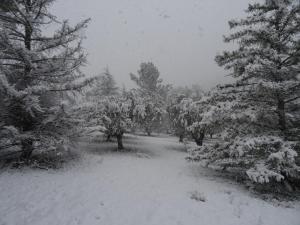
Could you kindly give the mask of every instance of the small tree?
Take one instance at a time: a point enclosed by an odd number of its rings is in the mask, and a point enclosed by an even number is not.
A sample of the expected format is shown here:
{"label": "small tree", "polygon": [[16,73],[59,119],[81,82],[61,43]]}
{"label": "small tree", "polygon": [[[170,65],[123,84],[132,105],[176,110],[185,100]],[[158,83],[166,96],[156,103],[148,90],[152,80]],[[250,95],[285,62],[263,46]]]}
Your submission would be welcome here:
{"label": "small tree", "polygon": [[184,123],[179,119],[181,112],[180,104],[181,102],[185,97],[186,96],[181,95],[170,99],[170,102],[167,108],[168,115],[169,119],[171,122],[172,127],[176,136],[179,137],[179,142],[183,142],[183,140],[186,134],[186,128]]}
{"label": "small tree", "polygon": [[120,97],[108,97],[101,101],[100,100],[98,107],[100,118],[105,128],[105,132],[107,136],[112,136],[117,138],[118,146],[119,151],[124,149],[122,138],[123,139],[124,132],[125,133],[130,129],[132,122],[130,118],[130,104],[124,98]]}
{"label": "small tree", "polygon": [[177,87],[170,89],[167,102],[167,110],[169,118],[170,121],[175,135],[179,137],[179,141],[182,142],[187,133],[187,129],[186,124],[184,124],[180,118],[180,116],[185,107],[182,103],[186,102],[184,101],[182,102],[183,99],[189,99],[195,101],[199,101],[203,97],[204,93],[200,86],[198,85],[193,85],[190,87]]}
{"label": "small tree", "polygon": [[202,114],[204,109],[204,105],[199,101],[194,102],[192,99],[182,99],[178,105],[177,106],[178,114],[173,123],[177,124],[178,127],[183,127],[185,128],[185,132],[189,134],[193,139],[197,145],[202,146],[206,131],[206,125],[203,121],[203,116]]}
{"label": "small tree", "polygon": [[195,101],[197,102],[192,102],[188,107],[189,122],[187,128],[187,130],[198,146],[202,146],[208,127],[207,122],[203,119],[206,105],[201,101]]}
{"label": "small tree", "polygon": [[134,121],[139,124],[144,129],[148,136],[150,136],[154,129],[160,126],[162,121],[161,122],[164,112],[160,107],[159,108],[153,99],[140,98],[134,109]]}

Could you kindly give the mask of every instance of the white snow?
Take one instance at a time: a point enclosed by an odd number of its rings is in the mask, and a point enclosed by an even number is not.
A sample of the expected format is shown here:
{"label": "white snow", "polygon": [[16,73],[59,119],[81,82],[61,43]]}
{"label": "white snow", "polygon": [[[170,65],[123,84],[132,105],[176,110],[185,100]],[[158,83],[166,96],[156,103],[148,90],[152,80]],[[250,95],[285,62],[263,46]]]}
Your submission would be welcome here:
{"label": "white snow", "polygon": [[183,150],[183,146],[174,138],[139,137],[137,140],[130,136],[125,138],[125,146],[129,146],[133,151],[132,153],[112,153],[106,150],[108,146],[115,146],[115,144],[82,144],[82,159],[68,164],[64,169],[46,171],[29,169],[20,171],[16,170],[5,170],[0,173],[0,225],[125,225],[281,225],[300,225],[300,203],[288,203],[289,207],[269,203],[254,197],[241,187],[210,175],[208,171],[195,164],[185,161],[186,154]]}

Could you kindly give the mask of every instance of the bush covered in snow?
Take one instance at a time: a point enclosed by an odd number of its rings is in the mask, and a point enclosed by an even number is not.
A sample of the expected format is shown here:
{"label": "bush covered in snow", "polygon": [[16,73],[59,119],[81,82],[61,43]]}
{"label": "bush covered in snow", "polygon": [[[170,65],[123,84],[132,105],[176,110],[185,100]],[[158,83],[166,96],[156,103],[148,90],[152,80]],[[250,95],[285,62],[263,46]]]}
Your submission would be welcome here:
{"label": "bush covered in snow", "polygon": [[296,142],[287,142],[278,137],[270,136],[261,136],[259,137],[244,137],[242,138],[238,137],[230,142],[226,142],[213,144],[206,144],[200,147],[189,149],[189,160],[205,162],[205,166],[209,166],[223,170],[229,168],[237,168],[241,171],[244,171],[244,175],[246,176],[254,182],[259,183],[280,182],[287,178],[298,179],[300,178],[300,167],[296,164],[295,159],[297,155],[296,151],[294,149]]}

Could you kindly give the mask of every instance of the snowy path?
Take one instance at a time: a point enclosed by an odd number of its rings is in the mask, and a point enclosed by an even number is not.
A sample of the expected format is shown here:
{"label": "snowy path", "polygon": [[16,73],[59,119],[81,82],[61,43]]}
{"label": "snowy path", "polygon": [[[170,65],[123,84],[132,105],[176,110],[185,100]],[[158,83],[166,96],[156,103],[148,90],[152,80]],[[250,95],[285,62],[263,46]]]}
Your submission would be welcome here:
{"label": "snowy path", "polygon": [[[150,138],[142,137],[136,143],[129,139],[127,144],[136,149],[141,153],[101,153],[99,145],[85,147],[85,153],[83,159],[78,163],[58,171],[51,171],[27,170],[22,172],[11,170],[0,173],[0,225],[94,225],[98,224],[106,225],[222,225],[300,225],[300,208],[298,204],[291,208],[277,207],[268,203],[250,196],[246,191],[234,185],[218,179],[205,175],[205,170],[184,160],[186,153],[181,151],[181,146],[174,138]],[[197,201],[190,198],[191,193],[197,191],[206,197],[206,202]]]}

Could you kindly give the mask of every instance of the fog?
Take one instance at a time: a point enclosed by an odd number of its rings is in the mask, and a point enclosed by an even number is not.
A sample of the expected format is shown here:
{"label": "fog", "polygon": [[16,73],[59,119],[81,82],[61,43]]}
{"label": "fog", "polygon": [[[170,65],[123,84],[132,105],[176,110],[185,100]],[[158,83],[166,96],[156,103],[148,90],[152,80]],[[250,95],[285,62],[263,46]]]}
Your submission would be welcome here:
{"label": "fog", "polygon": [[228,20],[241,17],[245,15],[244,11],[247,7],[249,0],[243,0],[150,0],[111,0],[107,1],[87,0],[59,0],[52,6],[53,13],[60,19],[69,19],[72,24],[86,18],[91,18],[92,20],[86,32],[86,38],[84,46],[88,55],[88,64],[84,70],[89,75],[100,74],[107,65],[120,86],[132,87],[134,83],[130,81],[129,73],[136,72],[141,62],[151,61],[158,67],[165,82],[177,85],[187,85],[198,84],[207,89],[219,83],[229,82],[230,78],[226,75],[229,71],[225,71],[215,63],[214,58],[217,53],[233,47],[223,42],[223,35],[229,33]]}

